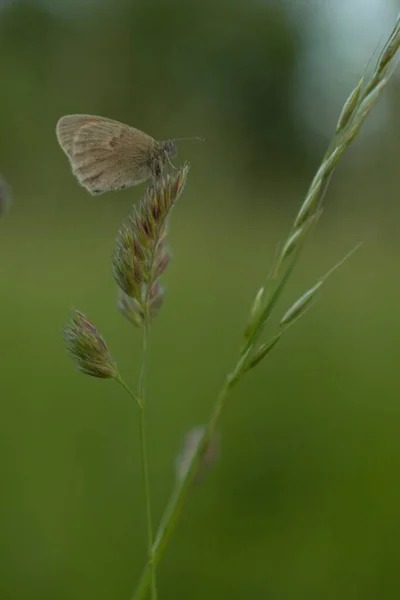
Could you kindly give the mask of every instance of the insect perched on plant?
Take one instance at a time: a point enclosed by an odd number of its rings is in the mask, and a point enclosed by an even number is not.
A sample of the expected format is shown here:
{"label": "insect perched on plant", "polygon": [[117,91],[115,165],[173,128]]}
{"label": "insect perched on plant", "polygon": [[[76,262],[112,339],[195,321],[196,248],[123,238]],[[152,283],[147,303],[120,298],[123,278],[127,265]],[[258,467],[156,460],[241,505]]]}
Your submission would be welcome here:
{"label": "insect perched on plant", "polygon": [[[156,180],[161,177],[167,163],[175,169],[170,159],[177,153],[176,140],[157,141],[145,133],[128,125],[103,117],[87,115],[67,115],[60,118],[56,127],[56,132],[59,144],[68,157],[74,174],[79,182],[83,186],[94,196],[105,192],[125,189],[143,182],[151,178]],[[182,139],[197,139],[203,141],[202,138],[178,138]]]}

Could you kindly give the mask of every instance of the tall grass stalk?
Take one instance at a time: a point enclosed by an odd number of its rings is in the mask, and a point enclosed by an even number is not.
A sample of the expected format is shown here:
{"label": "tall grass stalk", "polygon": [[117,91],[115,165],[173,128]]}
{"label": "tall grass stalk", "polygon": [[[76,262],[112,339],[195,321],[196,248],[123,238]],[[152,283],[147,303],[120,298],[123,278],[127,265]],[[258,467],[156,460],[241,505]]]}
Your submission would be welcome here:
{"label": "tall grass stalk", "polygon": [[143,331],[142,365],[139,377],[138,389],[138,393],[141,400],[141,405],[139,411],[140,443],[143,484],[145,501],[147,532],[147,546],[149,559],[151,567],[151,596],[152,600],[157,600],[157,590],[155,565],[152,561],[153,529],[149,475],[145,420],[146,389],[146,379],[148,356],[148,339],[149,335],[148,318],[148,299],[146,296],[145,303],[145,309]]}
{"label": "tall grass stalk", "polygon": [[138,384],[138,394],[134,393],[122,377],[102,337],[91,321],[79,311],[75,311],[71,320],[64,330],[64,341],[68,352],[80,370],[93,377],[116,380],[136,403],[139,413],[139,428],[141,444],[141,458],[147,525],[148,559],[132,600],[143,600],[151,590],[152,600],[157,600],[156,568],[162,557],[178,520],[189,488],[200,466],[205,463],[215,432],[232,391],[246,373],[261,363],[298,319],[310,309],[331,273],[343,264],[353,250],[310,287],[283,312],[277,329],[266,342],[260,339],[298,261],[305,242],[321,218],[325,196],[337,165],[344,152],[356,138],[367,116],[387,84],[393,71],[400,44],[400,16],[377,60],[369,81],[362,77],[350,94],[341,111],[334,134],[284,242],[274,261],[273,266],[265,284],[256,293],[243,335],[243,342],[232,370],[225,378],[208,420],[178,476],[155,536],[153,534],[145,422],[146,391],[145,386],[149,327],[161,308],[165,295],[160,279],[168,265],[170,257],[166,242],[168,218],[184,188],[188,173],[188,164],[152,182],[139,207],[134,209],[118,231],[112,260],[114,277],[119,289],[119,309],[130,322],[143,329],[143,361]]}
{"label": "tall grass stalk", "polygon": [[399,17],[377,61],[371,77],[365,84],[362,77],[345,102],[340,114],[335,132],[286,239],[275,261],[274,267],[265,286],[258,291],[251,311],[242,346],[235,365],[224,381],[213,408],[203,435],[183,477],[178,480],[160,522],[151,551],[151,556],[145,568],[132,600],[142,600],[146,597],[152,578],[152,569],[161,560],[180,515],[183,504],[200,462],[206,451],[218,424],[232,390],[248,371],[259,363],[276,345],[291,324],[303,315],[316,295],[323,286],[326,277],[322,277],[317,284],[305,292],[301,298],[297,299],[281,318],[279,330],[269,342],[259,345],[259,340],[272,313],[297,263],[304,243],[313,227],[317,224],[322,212],[324,198],[332,176],[341,157],[357,136],[365,120],[387,83],[394,69],[395,59],[400,46],[400,17]]}

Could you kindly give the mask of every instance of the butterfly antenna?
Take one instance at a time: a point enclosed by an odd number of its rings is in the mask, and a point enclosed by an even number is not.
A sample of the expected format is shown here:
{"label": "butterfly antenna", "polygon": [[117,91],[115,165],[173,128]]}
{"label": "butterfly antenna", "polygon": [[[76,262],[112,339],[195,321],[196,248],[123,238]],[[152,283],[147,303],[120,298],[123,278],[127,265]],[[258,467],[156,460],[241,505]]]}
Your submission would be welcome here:
{"label": "butterfly antenna", "polygon": [[180,141],[195,140],[203,142],[205,142],[205,138],[197,136],[193,136],[195,137],[187,137],[177,138],[173,138],[173,141]]}

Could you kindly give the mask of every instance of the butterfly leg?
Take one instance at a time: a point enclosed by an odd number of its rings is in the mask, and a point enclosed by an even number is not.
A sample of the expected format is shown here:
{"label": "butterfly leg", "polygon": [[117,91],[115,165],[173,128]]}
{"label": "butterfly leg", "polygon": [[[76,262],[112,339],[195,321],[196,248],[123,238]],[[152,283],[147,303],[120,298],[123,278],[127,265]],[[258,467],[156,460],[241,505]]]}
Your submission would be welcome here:
{"label": "butterfly leg", "polygon": [[176,170],[180,170],[178,168],[174,166],[169,156],[167,154],[167,159],[169,164],[172,168],[172,169]]}

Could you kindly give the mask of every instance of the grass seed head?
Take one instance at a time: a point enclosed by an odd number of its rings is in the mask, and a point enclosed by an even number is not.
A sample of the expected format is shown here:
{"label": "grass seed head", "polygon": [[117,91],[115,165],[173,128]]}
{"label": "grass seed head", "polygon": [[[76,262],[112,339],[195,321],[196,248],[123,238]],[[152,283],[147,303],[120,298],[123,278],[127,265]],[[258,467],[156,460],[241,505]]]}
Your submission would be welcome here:
{"label": "grass seed head", "polygon": [[99,378],[117,378],[118,374],[117,367],[108,350],[106,343],[93,324],[87,318],[84,314],[74,309],[74,313],[70,321],[65,327],[63,333],[64,344],[69,355],[79,370],[88,375]]}
{"label": "grass seed head", "polygon": [[[170,261],[171,256],[166,244],[167,222],[170,212],[183,190],[186,182],[189,166],[185,165],[180,169],[155,182],[147,188],[145,195],[138,208],[134,208],[131,214],[118,230],[112,260],[112,269],[114,278],[123,294],[119,300],[119,307],[122,313],[130,320],[138,324],[143,323],[146,316],[155,316],[161,307],[164,296],[163,288],[158,284],[158,280],[165,271]],[[128,301],[127,297],[131,298],[132,302]]]}

